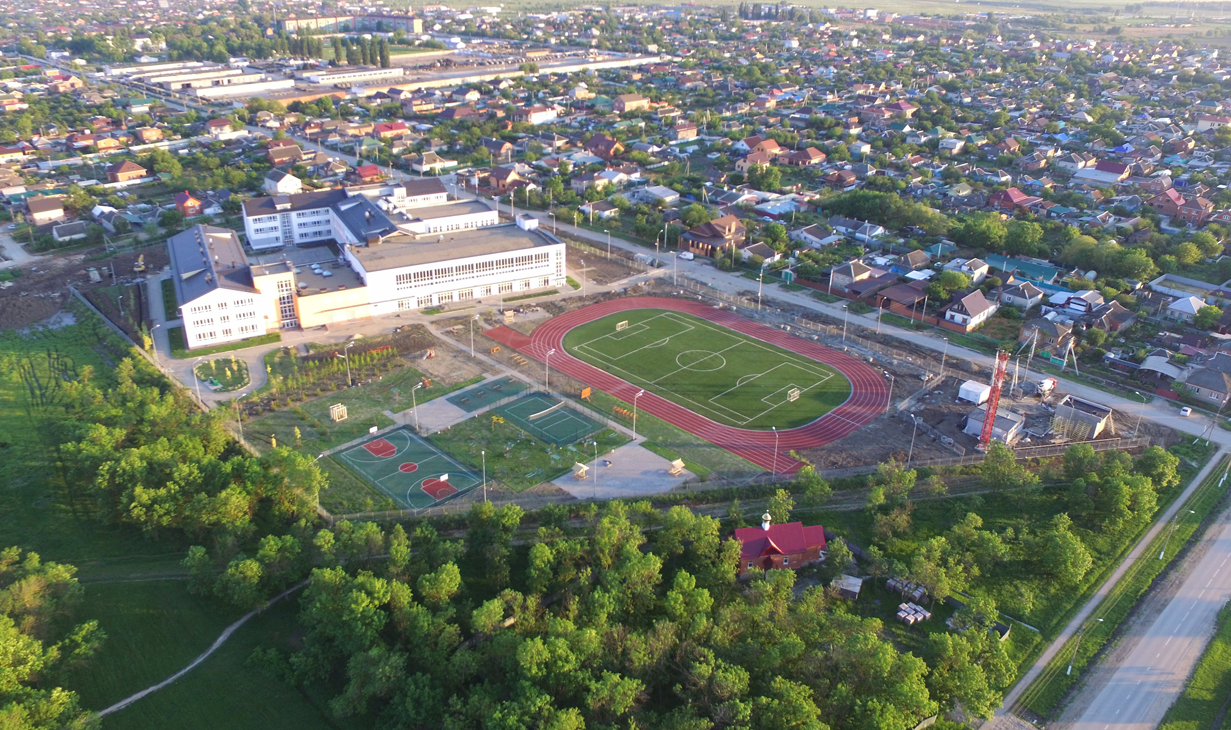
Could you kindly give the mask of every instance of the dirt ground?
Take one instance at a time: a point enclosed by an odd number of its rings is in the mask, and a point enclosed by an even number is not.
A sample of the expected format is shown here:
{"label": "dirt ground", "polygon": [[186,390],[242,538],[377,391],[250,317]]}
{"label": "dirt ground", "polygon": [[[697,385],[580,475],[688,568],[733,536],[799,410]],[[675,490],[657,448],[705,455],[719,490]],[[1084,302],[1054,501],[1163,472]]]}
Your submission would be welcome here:
{"label": "dirt ground", "polygon": [[575,275],[583,266],[586,270],[584,275],[588,282],[603,285],[609,284],[639,273],[620,258],[613,257],[609,259],[601,254],[590,254],[579,251],[571,246],[567,246],[567,269]]}
{"label": "dirt ground", "polygon": [[[49,256],[39,259],[37,263],[23,267],[21,277],[13,281],[13,286],[0,290],[0,329],[21,328],[50,317],[62,308],[70,296],[66,285],[72,285],[83,291],[96,287],[112,285],[112,278],[107,270],[114,264],[117,283],[130,283],[146,275],[133,273],[133,266],[141,254],[145,255],[146,274],[156,274],[170,261],[164,246],[156,246],[140,252],[124,253],[104,260],[90,261],[92,252],[79,252]],[[98,284],[91,284],[87,270],[92,267],[98,269],[103,281]]]}
{"label": "dirt ground", "polygon": [[486,375],[489,370],[481,360],[473,360],[466,354],[446,345],[434,348],[435,357],[428,359],[419,358],[412,361],[411,365],[426,374],[431,378],[445,384],[454,384]]}

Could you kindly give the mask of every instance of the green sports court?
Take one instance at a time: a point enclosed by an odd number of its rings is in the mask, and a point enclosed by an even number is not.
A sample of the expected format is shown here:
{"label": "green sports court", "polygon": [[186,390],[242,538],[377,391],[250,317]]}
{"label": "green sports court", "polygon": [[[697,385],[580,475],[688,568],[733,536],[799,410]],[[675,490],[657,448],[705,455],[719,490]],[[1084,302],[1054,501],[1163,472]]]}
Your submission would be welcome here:
{"label": "green sports court", "polygon": [[528,388],[526,383],[511,376],[506,376],[484,382],[456,393],[447,397],[446,401],[470,413],[476,412],[500,400],[522,392]]}
{"label": "green sports court", "polygon": [[558,446],[574,443],[603,429],[606,425],[571,407],[565,402],[542,393],[532,393],[497,409],[492,412],[543,441]]}
{"label": "green sports court", "polygon": [[333,454],[334,458],[366,481],[379,492],[387,496],[404,509],[418,509],[433,506],[481,485],[481,478],[406,428],[402,427],[373,437],[366,441]]}

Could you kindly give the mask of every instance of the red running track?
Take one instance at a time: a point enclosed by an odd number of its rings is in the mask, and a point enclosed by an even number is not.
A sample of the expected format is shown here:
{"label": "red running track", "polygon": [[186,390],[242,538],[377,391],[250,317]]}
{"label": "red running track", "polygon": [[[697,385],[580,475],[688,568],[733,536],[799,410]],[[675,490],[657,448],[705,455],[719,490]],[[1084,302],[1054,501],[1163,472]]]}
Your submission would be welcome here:
{"label": "red running track", "polygon": [[[565,334],[575,327],[617,312],[640,309],[664,309],[690,314],[829,365],[848,379],[852,387],[852,393],[844,403],[815,421],[803,426],[778,432],[778,470],[785,473],[797,470],[802,464],[788,455],[790,451],[821,447],[847,436],[873,420],[888,406],[889,390],[881,373],[864,362],[849,355],[741,317],[729,311],[686,300],[657,297],[637,297],[605,301],[552,318],[534,330],[527,345],[524,335],[503,327],[487,332],[489,336],[542,362],[550,349],[556,349],[549,360],[552,368],[608,393],[631,405],[634,396],[641,388],[569,355],[562,344]],[[729,451],[767,470],[773,470],[775,439],[773,432],[737,428],[717,423],[647,390],[638,400],[638,408]]]}

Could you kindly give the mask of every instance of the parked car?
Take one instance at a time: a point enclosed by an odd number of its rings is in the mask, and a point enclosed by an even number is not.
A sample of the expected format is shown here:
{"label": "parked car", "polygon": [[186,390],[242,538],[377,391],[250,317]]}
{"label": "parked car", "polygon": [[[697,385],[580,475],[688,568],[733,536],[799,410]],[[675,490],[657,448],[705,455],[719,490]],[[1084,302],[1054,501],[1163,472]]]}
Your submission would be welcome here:
{"label": "parked car", "polygon": [[678,258],[685,260],[695,260],[695,255],[691,252],[686,251],[682,251],[678,253]]}
{"label": "parked car", "polygon": [[1192,411],[1192,407],[1183,407],[1180,411],[1180,416],[1187,417],[1191,415]]}

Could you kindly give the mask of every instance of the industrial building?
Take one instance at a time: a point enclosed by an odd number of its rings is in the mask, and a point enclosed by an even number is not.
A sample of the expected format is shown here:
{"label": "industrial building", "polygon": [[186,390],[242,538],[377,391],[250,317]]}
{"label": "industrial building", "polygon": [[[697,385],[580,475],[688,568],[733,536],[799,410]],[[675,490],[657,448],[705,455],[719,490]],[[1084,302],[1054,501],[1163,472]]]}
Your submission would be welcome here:
{"label": "industrial building", "polygon": [[1110,407],[1079,398],[1069,394],[1056,406],[1051,425],[1052,430],[1056,435],[1073,440],[1082,441],[1095,439],[1102,433],[1113,412]]}

